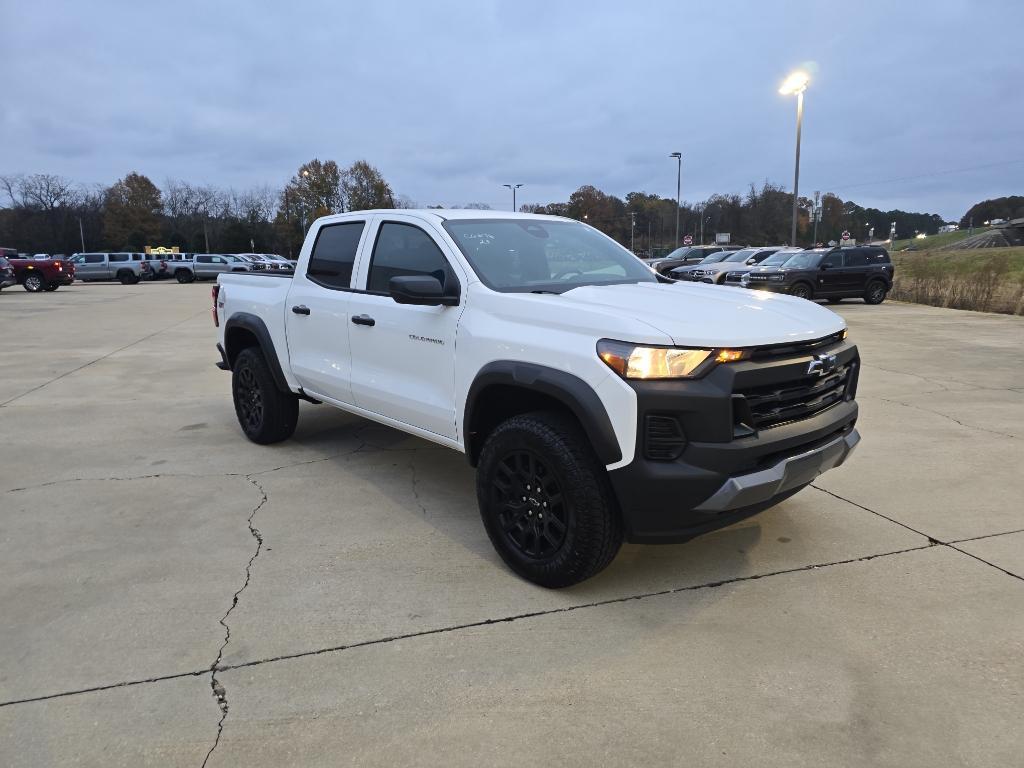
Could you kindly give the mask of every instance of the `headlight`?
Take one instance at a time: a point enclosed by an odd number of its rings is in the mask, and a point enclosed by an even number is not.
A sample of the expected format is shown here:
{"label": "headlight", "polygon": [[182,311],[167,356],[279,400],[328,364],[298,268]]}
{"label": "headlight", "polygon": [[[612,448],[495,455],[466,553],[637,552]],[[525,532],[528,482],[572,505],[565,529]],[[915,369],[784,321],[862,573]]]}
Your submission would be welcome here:
{"label": "headlight", "polygon": [[649,347],[605,339],[598,342],[597,351],[602,361],[623,378],[645,380],[662,379],[693,378],[702,374],[717,363],[733,362],[745,358],[746,350],[722,350],[666,347]]}

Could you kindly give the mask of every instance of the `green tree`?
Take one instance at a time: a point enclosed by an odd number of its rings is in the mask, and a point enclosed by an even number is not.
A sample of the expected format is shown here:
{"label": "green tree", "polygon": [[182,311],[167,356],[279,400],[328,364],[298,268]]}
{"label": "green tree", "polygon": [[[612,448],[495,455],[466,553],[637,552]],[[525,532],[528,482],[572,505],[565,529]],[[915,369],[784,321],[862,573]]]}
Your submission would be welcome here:
{"label": "green tree", "polygon": [[395,202],[392,190],[378,170],[365,161],[361,160],[356,162],[344,172],[342,179],[342,188],[347,207],[351,211],[381,208],[395,208]]}
{"label": "green tree", "polygon": [[105,241],[113,247],[140,250],[145,246],[156,244],[161,232],[162,199],[160,191],[149,178],[136,172],[131,172],[107,189],[104,196],[104,211],[103,228]]}
{"label": "green tree", "polygon": [[318,159],[314,159],[302,165],[282,190],[279,207],[274,222],[276,238],[284,253],[290,256],[298,253],[308,227],[316,218],[344,211],[344,201],[341,170],[335,161],[331,160],[323,162]]}

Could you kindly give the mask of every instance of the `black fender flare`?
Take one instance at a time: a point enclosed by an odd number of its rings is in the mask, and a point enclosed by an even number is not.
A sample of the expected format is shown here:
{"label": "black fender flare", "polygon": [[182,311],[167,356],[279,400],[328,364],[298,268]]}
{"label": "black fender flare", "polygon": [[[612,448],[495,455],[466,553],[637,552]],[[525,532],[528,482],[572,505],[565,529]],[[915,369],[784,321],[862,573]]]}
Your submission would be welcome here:
{"label": "black fender flare", "polygon": [[277,387],[284,392],[291,392],[284,374],[269,331],[261,318],[251,313],[241,312],[232,315],[225,323],[225,356],[228,366],[232,368],[239,351],[230,344],[231,330],[238,328],[250,332],[256,339],[259,347],[269,367]]}
{"label": "black fender flare", "polygon": [[571,411],[581,425],[601,463],[607,465],[621,460],[622,452],[610,419],[601,399],[590,385],[580,378],[562,370],[536,364],[502,360],[488,363],[476,375],[467,393],[463,423],[464,442],[467,456],[471,461],[479,452],[473,444],[475,437],[473,432],[474,416],[478,407],[480,394],[489,386],[496,384],[507,385],[537,392],[557,400]]}

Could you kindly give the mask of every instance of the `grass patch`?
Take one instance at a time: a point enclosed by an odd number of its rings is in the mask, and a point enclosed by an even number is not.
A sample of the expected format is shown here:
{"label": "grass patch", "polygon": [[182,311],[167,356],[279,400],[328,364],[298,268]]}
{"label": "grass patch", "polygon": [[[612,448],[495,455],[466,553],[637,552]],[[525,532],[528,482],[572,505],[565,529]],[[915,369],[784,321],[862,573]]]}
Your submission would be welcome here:
{"label": "grass patch", "polygon": [[933,249],[952,244],[968,237],[988,231],[987,227],[975,227],[973,234],[967,229],[933,235],[923,238],[897,239],[891,251],[904,250],[912,245],[920,251]]}
{"label": "grass patch", "polygon": [[1011,248],[983,249],[935,252],[927,251],[892,253],[896,274],[891,298],[935,306],[1020,315],[1024,314],[1024,247]]}

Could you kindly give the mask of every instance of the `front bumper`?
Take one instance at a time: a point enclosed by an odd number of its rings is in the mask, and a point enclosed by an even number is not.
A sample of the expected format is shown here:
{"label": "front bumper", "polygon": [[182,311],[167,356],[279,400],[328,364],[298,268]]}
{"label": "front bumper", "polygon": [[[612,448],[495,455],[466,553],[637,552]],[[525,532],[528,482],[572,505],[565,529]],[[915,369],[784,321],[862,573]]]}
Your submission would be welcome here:
{"label": "front bumper", "polygon": [[788,293],[789,287],[786,282],[758,282],[752,283],[748,281],[739,283],[742,287],[754,290],[765,290],[770,292],[783,293]]}
{"label": "front bumper", "polygon": [[[814,353],[779,359],[754,360],[718,367],[702,379],[683,382],[637,382],[637,441],[633,462],[608,473],[622,513],[627,540],[638,543],[666,543],[683,541],[753,515],[800,490],[822,473],[843,463],[858,443],[856,389],[859,360],[855,346],[844,342],[819,349],[835,355],[850,371],[843,398],[805,418],[752,429],[745,425],[748,401],[735,393],[761,387],[782,387],[805,371]],[[685,445],[675,459],[653,458],[645,444],[645,420],[650,416],[675,418],[685,436]]]}

